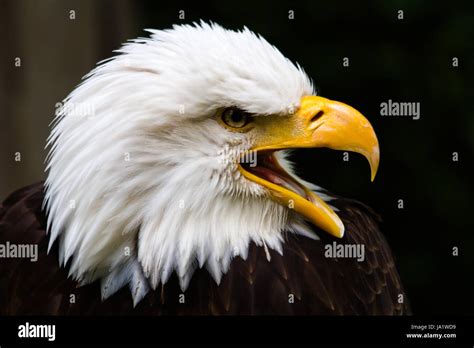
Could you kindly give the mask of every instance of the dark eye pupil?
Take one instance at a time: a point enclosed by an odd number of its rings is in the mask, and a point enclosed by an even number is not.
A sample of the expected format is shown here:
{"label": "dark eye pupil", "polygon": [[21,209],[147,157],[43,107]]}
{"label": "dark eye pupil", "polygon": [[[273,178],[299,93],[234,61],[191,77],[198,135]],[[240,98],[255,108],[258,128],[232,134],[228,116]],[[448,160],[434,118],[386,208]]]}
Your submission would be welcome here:
{"label": "dark eye pupil", "polygon": [[251,117],[248,113],[244,111],[237,108],[228,108],[224,110],[222,116],[221,114],[222,121],[226,124],[231,127],[237,128],[241,128],[245,126],[248,122]]}
{"label": "dark eye pupil", "polygon": [[231,120],[236,123],[237,123],[243,120],[243,115],[241,111],[239,110],[233,110],[231,116]]}

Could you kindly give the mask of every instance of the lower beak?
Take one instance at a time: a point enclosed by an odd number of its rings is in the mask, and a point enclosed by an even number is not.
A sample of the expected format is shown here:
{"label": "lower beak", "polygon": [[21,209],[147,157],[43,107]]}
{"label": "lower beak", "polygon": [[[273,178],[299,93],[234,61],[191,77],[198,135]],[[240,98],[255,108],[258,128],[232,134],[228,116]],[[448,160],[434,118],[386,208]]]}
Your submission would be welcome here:
{"label": "lower beak", "polygon": [[[379,162],[379,147],[377,138],[373,129],[369,122],[363,115],[353,108],[345,104],[317,96],[307,96],[302,98],[299,109],[291,116],[261,117],[256,118],[256,144],[251,150],[259,152],[271,152],[278,149],[301,148],[328,148],[359,153],[366,157],[370,165],[372,182],[375,177]],[[286,175],[286,180],[292,180],[292,185],[300,187],[296,191],[265,179],[240,166],[240,170],[245,177],[267,188],[272,198],[278,202],[293,209],[315,225],[332,235],[341,238],[344,234],[344,225],[335,212],[316,194],[299,182],[276,163],[273,163],[273,170],[277,171],[279,176]]]}

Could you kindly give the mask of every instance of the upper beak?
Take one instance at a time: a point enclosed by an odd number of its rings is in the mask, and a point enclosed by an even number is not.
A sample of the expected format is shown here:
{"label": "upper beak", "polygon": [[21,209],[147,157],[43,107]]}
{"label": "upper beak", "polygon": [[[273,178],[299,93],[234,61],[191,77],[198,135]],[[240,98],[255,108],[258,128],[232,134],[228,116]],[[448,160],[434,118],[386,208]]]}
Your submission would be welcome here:
{"label": "upper beak", "polygon": [[[363,115],[353,108],[345,104],[317,96],[307,96],[302,98],[299,109],[292,115],[288,116],[268,117],[259,117],[260,127],[256,127],[258,132],[255,146],[251,149],[257,151],[296,148],[317,148],[324,147],[338,150],[351,151],[359,153],[366,157],[370,165],[371,171],[371,181],[375,178],[379,163],[379,147],[376,135],[370,123]],[[320,228],[337,237],[342,237],[344,233],[344,225],[335,212],[320,198],[310,190],[292,178],[306,193],[305,198],[284,187],[267,181],[245,170],[241,170],[244,176],[268,188],[273,198],[282,204],[288,205],[291,201],[294,210],[304,216]]]}

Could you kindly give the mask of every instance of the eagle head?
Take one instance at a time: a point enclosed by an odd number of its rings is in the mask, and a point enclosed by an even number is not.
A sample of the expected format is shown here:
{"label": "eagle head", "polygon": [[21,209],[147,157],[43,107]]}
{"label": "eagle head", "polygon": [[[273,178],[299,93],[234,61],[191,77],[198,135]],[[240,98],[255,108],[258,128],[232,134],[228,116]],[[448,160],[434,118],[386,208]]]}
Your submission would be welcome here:
{"label": "eagle head", "polygon": [[61,264],[69,263],[69,274],[84,284],[101,278],[103,299],[128,284],[136,304],[151,288],[165,283],[174,271],[179,278],[182,289],[186,289],[195,269],[205,267],[218,283],[234,257],[246,258],[250,242],[281,252],[285,233],[295,233],[317,239],[309,223],[336,237],[343,237],[344,225],[329,203],[330,199],[318,186],[305,182],[293,173],[285,151],[292,148],[324,147],[361,153],[370,162],[373,179],[377,169],[379,158],[378,142],[370,123],[356,110],[344,104],[316,96],[311,81],[302,69],[283,56],[274,46],[249,30],[233,31],[201,22],[200,24],[175,26],[169,30],[150,30],[150,37],[133,40],[121,48],[118,55],[99,64],[66,99],[58,111],[48,143],[50,150],[48,158],[45,204],[47,208],[50,246],[58,240]]}

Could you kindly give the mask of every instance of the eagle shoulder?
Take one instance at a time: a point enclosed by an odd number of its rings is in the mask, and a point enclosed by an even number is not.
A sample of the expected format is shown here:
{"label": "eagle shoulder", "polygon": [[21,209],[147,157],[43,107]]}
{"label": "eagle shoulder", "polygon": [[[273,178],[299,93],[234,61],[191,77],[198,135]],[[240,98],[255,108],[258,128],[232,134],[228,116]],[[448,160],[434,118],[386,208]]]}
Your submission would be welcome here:
{"label": "eagle shoulder", "polygon": [[[205,269],[198,269],[193,276],[188,289],[183,293],[180,288],[178,278],[174,274],[166,284],[151,292],[135,307],[129,292],[125,287],[105,301],[101,301],[99,282],[80,287],[68,277],[67,267],[60,267],[56,242],[48,254],[48,238],[46,232],[46,218],[42,210],[44,186],[42,182],[28,186],[13,193],[0,205],[0,243],[38,244],[37,262],[20,258],[3,259],[0,265],[0,315],[33,314],[63,315],[98,314],[180,314],[231,315],[235,314],[320,315],[391,315],[410,314],[410,310],[391,251],[378,226],[379,218],[372,210],[361,203],[341,198],[333,202],[346,227],[345,236],[339,241],[315,230],[322,239],[316,240],[285,232],[282,254],[251,243],[247,258],[236,257],[218,285]],[[325,257],[326,246],[335,242],[341,244],[364,244],[365,255],[363,262],[353,258]]]}

